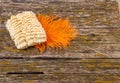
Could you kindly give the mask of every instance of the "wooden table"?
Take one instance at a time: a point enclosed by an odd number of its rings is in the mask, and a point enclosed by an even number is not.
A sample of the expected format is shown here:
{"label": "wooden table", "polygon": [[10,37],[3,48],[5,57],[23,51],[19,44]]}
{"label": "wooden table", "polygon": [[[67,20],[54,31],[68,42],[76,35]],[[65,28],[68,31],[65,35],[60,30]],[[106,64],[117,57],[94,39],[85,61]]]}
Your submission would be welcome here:
{"label": "wooden table", "polygon": [[[5,1],[0,0],[0,83],[120,83],[120,14],[118,13],[118,9],[117,2],[108,0],[109,1],[99,0],[92,0],[82,1],[76,0],[74,3],[74,0],[66,1],[62,0],[58,1],[52,0],[35,0],[37,1],[31,0],[3,0]],[[66,49],[58,49],[54,50],[50,48],[48,48],[46,52],[44,54],[40,54],[40,52],[36,49],[31,47],[31,48],[24,50],[17,50],[15,46],[13,41],[11,39],[8,32],[5,28],[5,24],[6,20],[10,17],[10,15],[19,13],[19,12],[27,10],[33,11],[37,14],[38,13],[48,14],[53,15],[51,14],[57,15],[61,17],[69,17],[73,25],[77,27],[79,34],[77,38],[73,41],[72,41],[70,46]]]}

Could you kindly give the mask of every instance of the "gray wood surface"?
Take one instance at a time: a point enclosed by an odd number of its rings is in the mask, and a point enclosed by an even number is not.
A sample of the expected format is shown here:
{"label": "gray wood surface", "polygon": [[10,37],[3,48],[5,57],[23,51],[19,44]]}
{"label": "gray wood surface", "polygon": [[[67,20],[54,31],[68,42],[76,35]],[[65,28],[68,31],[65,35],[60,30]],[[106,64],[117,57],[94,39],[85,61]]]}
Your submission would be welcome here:
{"label": "gray wood surface", "polygon": [[[118,7],[118,3],[116,1],[108,0],[0,0],[0,83],[120,83],[120,16]],[[55,49],[48,48],[44,54],[40,54],[40,52],[36,49],[31,47],[31,48],[24,50],[17,50],[15,46],[13,41],[11,39],[8,32],[5,27],[5,23],[8,18],[13,14],[15,14],[27,10],[33,11],[37,14],[38,13],[40,13],[52,15],[57,15],[61,17],[69,17],[73,25],[77,27],[79,34],[77,38],[73,41],[72,41],[70,46],[66,49],[59,49],[53,50]]]}

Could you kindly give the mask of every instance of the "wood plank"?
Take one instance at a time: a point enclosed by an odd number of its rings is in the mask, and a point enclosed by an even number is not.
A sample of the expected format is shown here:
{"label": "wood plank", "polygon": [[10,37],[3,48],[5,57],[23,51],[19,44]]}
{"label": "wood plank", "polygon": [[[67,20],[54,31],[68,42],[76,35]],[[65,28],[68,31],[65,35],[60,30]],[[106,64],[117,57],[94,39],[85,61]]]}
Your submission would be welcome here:
{"label": "wood plank", "polygon": [[[63,57],[61,56],[65,57],[65,56],[69,57],[87,58],[100,57],[119,58],[119,55],[120,51],[119,53],[120,45],[119,34],[120,33],[116,34],[118,32],[113,32],[113,34],[109,33],[111,32],[106,33],[106,35],[100,35],[98,34],[99,32],[96,34],[93,31],[95,30],[95,29],[87,29],[89,30],[85,29],[88,31],[90,31],[86,34],[86,32],[83,32],[84,34],[78,36],[77,39],[75,39],[67,49],[63,50],[62,49],[60,50],[53,50],[49,48],[48,47],[48,51],[44,53],[45,54],[41,56],[58,56]],[[0,55],[3,56],[7,56],[5,57],[10,56],[10,57],[13,56],[39,56],[40,54],[38,50],[34,48],[32,48],[25,50],[17,50],[15,46],[13,41],[11,39],[7,30],[3,28],[1,29],[0,30],[0,38],[1,36],[0,43],[1,43],[0,50]],[[96,32],[98,31],[103,30],[105,29],[98,29],[98,30],[96,29],[96,31]],[[94,33],[89,33],[92,32]],[[64,56],[62,55],[66,55]]]}
{"label": "wood plank", "polygon": [[[16,59],[12,59],[6,60],[8,59],[3,59],[1,60],[0,61],[0,78],[1,80],[2,78],[1,83],[3,79],[5,81],[15,82],[17,81],[18,83],[23,82],[27,80],[30,80],[37,81],[41,80],[41,82],[56,82],[56,81],[64,83],[68,82],[72,83],[73,81],[77,83],[77,82],[81,82],[85,80],[83,79],[87,79],[91,82],[90,83],[94,82],[95,83],[99,83],[99,81],[107,82],[120,82],[120,77],[119,73],[120,69],[119,59],[111,59],[113,60],[107,59],[87,59],[71,60],[57,59],[59,60],[50,59],[52,60],[40,59],[20,59],[14,60]],[[40,82],[36,82],[34,83],[38,83]],[[73,78],[74,80],[71,79]],[[44,73],[41,73],[42,72]],[[70,80],[67,80],[68,79]]]}

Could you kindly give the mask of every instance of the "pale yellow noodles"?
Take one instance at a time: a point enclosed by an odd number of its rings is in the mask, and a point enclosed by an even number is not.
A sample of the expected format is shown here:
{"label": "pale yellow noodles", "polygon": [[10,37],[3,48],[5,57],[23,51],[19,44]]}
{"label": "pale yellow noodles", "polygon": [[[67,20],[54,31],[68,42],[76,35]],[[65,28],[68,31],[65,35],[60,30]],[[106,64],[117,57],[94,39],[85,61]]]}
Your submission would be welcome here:
{"label": "pale yellow noodles", "polygon": [[45,42],[46,42],[46,34],[43,28],[42,27],[42,26],[38,20],[36,16],[33,12],[29,11],[25,11],[25,12],[20,13],[16,15],[11,16],[11,18],[7,21],[6,26],[9,32],[11,37],[15,43],[15,44],[18,50],[19,49],[24,49],[29,47],[30,46],[34,46],[35,44],[39,44]]}

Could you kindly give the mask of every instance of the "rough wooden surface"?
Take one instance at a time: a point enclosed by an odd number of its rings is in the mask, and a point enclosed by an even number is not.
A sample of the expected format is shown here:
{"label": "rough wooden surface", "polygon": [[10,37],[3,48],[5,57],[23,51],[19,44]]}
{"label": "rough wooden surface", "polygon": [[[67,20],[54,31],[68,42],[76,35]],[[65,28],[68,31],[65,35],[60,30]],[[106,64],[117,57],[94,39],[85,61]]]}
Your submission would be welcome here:
{"label": "rough wooden surface", "polygon": [[[0,0],[0,83],[120,83],[120,14],[117,12],[119,11],[117,2],[110,0],[35,0],[37,1],[31,0]],[[77,26],[79,28],[77,28],[79,33],[78,37],[75,39],[67,49],[58,49],[54,50],[49,48],[47,50],[44,54],[40,54],[40,53],[37,49],[33,48],[32,47],[26,50],[17,50],[13,42],[10,37],[8,32],[5,28],[5,23],[9,16],[25,10],[30,10],[36,12],[34,13],[39,13],[59,15],[61,17],[69,17],[73,25]]]}

